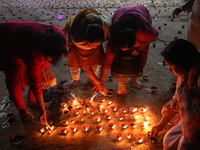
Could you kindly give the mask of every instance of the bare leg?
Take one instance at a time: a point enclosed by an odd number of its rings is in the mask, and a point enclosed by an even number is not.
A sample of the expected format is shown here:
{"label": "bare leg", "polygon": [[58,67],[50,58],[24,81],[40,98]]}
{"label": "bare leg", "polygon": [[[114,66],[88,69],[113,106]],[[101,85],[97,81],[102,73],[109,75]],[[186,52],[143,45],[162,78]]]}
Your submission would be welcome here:
{"label": "bare leg", "polygon": [[78,83],[80,75],[80,68],[78,68],[70,67],[70,70],[73,81],[70,83],[69,87],[71,88],[75,88]]}
{"label": "bare leg", "polygon": [[117,93],[120,95],[127,95],[126,82],[126,78],[119,78],[118,81],[118,89]]}

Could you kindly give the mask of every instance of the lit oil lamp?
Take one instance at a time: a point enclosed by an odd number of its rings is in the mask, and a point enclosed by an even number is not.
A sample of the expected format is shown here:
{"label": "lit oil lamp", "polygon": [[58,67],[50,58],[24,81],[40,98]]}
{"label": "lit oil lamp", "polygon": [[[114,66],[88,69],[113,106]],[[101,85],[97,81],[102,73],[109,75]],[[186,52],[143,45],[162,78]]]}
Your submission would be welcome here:
{"label": "lit oil lamp", "polygon": [[61,134],[66,135],[68,133],[67,128],[63,127],[62,129],[61,127]]}
{"label": "lit oil lamp", "polygon": [[80,116],[79,119],[80,122],[83,122],[85,118],[84,116]]}
{"label": "lit oil lamp", "polygon": [[120,123],[120,126],[124,129],[126,129],[128,126],[128,124],[124,122]]}
{"label": "lit oil lamp", "polygon": [[110,109],[114,112],[118,111],[117,110],[117,107],[115,106],[110,106]]}
{"label": "lit oil lamp", "polygon": [[116,126],[114,123],[110,122],[109,121],[108,126],[109,128],[114,129]]}
{"label": "lit oil lamp", "polygon": [[137,127],[136,124],[137,123],[132,122],[128,125],[133,129],[135,129]]}
{"label": "lit oil lamp", "polygon": [[144,128],[148,128],[146,127],[150,125],[150,122],[144,122],[140,125]]}
{"label": "lit oil lamp", "polygon": [[70,131],[74,133],[78,131],[77,130],[76,126],[70,126]]}
{"label": "lit oil lamp", "polygon": [[69,121],[74,124],[76,122],[76,118],[70,118]]}
{"label": "lit oil lamp", "polygon": [[54,126],[50,126],[47,122],[46,129],[48,130],[52,130],[56,128]]}
{"label": "lit oil lamp", "polygon": [[143,114],[142,118],[143,117],[145,121],[149,120],[150,117],[148,116],[144,116]]}
{"label": "lit oil lamp", "polygon": [[101,121],[101,117],[97,116],[96,115],[93,119],[94,121],[99,122]]}
{"label": "lit oil lamp", "polygon": [[50,127],[46,126],[45,129],[48,130],[49,128]]}
{"label": "lit oil lamp", "polygon": [[93,109],[90,109],[89,112],[92,116],[93,115],[97,112]]}
{"label": "lit oil lamp", "polygon": [[69,104],[72,105],[74,104],[74,100],[72,100],[68,101]]}
{"label": "lit oil lamp", "polygon": [[88,131],[89,129],[89,125],[88,124],[84,124],[83,126],[82,124],[82,128],[84,131]]}
{"label": "lit oil lamp", "polygon": [[62,120],[61,119],[60,124],[66,126],[68,125],[68,121],[66,120]]}
{"label": "lit oil lamp", "polygon": [[96,125],[96,129],[100,132],[101,132],[103,128],[102,125]]}
{"label": "lit oil lamp", "polygon": [[100,97],[99,100],[99,102],[104,102],[105,100],[105,98],[104,97]]}
{"label": "lit oil lamp", "polygon": [[119,120],[122,121],[126,119],[126,116],[124,114],[120,114],[119,116]]}
{"label": "lit oil lamp", "polygon": [[137,107],[130,107],[130,109],[129,109],[131,113],[135,113],[137,111]]}
{"label": "lit oil lamp", "polygon": [[108,101],[107,104],[107,105],[111,105],[113,102],[112,101]]}
{"label": "lit oil lamp", "polygon": [[61,107],[63,108],[67,107],[67,103],[61,103]]}
{"label": "lit oil lamp", "polygon": [[105,114],[104,117],[105,119],[110,120],[112,118],[110,114]]}
{"label": "lit oil lamp", "polygon": [[83,107],[80,105],[76,105],[75,108],[77,109],[81,109]]}
{"label": "lit oil lamp", "polygon": [[74,109],[74,111],[73,111],[76,116],[80,115],[79,114],[79,110],[78,109]]}
{"label": "lit oil lamp", "polygon": [[89,113],[88,112],[88,110],[86,109],[82,109],[82,113],[85,114]]}
{"label": "lit oil lamp", "polygon": [[106,108],[102,108],[101,111],[103,113],[107,113],[108,111],[108,109]]}
{"label": "lit oil lamp", "polygon": [[41,133],[45,133],[46,131],[46,129],[45,128],[41,128],[40,131]]}
{"label": "lit oil lamp", "polygon": [[144,136],[140,135],[138,135],[137,137],[137,141],[140,145],[141,144],[144,142]]}
{"label": "lit oil lamp", "polygon": [[132,132],[128,132],[127,135],[127,139],[131,140],[132,138],[133,140],[133,133]]}
{"label": "lit oil lamp", "polygon": [[48,134],[51,134],[52,132],[55,128],[55,126],[51,126],[48,124],[47,123],[46,129],[48,130]]}
{"label": "lit oil lamp", "polygon": [[122,134],[121,133],[118,133],[116,134],[116,138],[119,142],[122,138]]}
{"label": "lit oil lamp", "polygon": [[52,132],[53,131],[49,129],[48,132],[48,134],[51,134]]}
{"label": "lit oil lamp", "polygon": [[140,116],[135,114],[133,114],[129,117],[134,121],[136,121],[139,117],[140,119]]}
{"label": "lit oil lamp", "polygon": [[128,111],[128,109],[126,108],[121,108],[122,113],[127,113]]}
{"label": "lit oil lamp", "polygon": [[140,107],[139,109],[138,107],[138,112],[143,113],[145,113],[147,111],[148,107],[144,108],[146,107]]}

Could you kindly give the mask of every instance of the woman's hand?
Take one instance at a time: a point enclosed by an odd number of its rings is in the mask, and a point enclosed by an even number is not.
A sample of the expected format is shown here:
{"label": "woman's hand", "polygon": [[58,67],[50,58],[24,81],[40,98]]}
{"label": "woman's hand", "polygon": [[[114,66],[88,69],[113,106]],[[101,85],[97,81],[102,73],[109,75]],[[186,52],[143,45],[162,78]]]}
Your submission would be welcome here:
{"label": "woman's hand", "polygon": [[39,117],[39,123],[46,125],[47,123],[46,111],[42,111]]}
{"label": "woman's hand", "polygon": [[94,90],[96,93],[100,93],[105,96],[107,96],[107,90],[103,84],[99,84],[101,85],[96,85],[94,86]]}
{"label": "woman's hand", "polygon": [[159,132],[163,130],[164,126],[160,125],[156,125],[158,126],[154,126],[151,131],[150,133],[150,137],[156,137],[157,136]]}

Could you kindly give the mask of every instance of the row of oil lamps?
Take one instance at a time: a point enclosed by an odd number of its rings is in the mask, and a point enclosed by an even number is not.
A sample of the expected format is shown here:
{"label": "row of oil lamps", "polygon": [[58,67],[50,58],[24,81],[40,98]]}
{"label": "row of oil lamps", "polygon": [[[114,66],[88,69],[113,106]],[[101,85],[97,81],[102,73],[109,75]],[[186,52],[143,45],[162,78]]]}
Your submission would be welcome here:
{"label": "row of oil lamps", "polygon": [[[145,116],[144,113],[147,111],[148,107],[139,107],[141,108],[134,107],[130,107],[130,109],[125,108],[121,108],[120,110],[121,114],[119,114],[119,121],[122,121],[126,119],[126,113],[130,112],[132,113],[130,117],[133,121],[129,123],[123,122],[120,123],[120,127],[123,129],[127,129],[129,127],[133,129],[136,128],[137,125],[135,121],[140,117],[142,117],[144,121],[145,122],[138,124],[144,129],[151,124],[150,123],[146,121],[149,119],[149,116]],[[62,109],[66,109],[66,107],[69,112],[74,112],[77,117],[79,115],[80,105],[89,105],[86,109],[82,109],[82,113],[83,115],[88,113],[92,115],[94,115],[95,115],[96,111],[95,109],[90,109],[89,106],[91,105],[92,101],[84,102],[80,100],[74,99],[76,100],[72,100],[67,103],[61,103],[61,105]],[[66,127],[62,127],[60,131],[61,135],[67,135],[69,131],[73,133],[74,133],[78,132],[78,128],[74,125],[78,119],[79,122],[84,122],[85,118],[84,116],[80,116],[77,118],[70,118],[67,120],[62,120],[61,119],[60,124],[64,126],[68,126],[69,122],[70,123],[74,124],[70,126],[68,130]],[[117,107],[112,105],[111,107],[112,101],[105,101],[105,98],[101,97],[99,99],[100,104],[98,103],[97,105],[101,113],[105,113],[104,116],[105,119],[109,120],[113,117],[111,115],[107,113],[109,110],[109,108],[101,105],[102,103],[106,103],[107,106],[110,106],[110,108],[113,112],[117,112]],[[49,134],[57,127],[48,125],[47,126],[39,130],[42,134],[48,132]],[[82,130],[86,132],[90,129],[90,125],[86,124],[82,124]],[[107,125],[111,130],[115,129],[116,125],[112,122],[108,122]],[[97,132],[101,132],[103,130],[103,126],[99,124],[95,126]],[[93,116],[93,120],[98,123],[103,119],[99,116]],[[123,138],[121,133],[117,133],[114,138],[119,141]],[[138,143],[142,143],[144,138],[144,136],[137,136],[136,140],[137,138]],[[127,136],[127,139],[133,139],[133,134],[132,132],[128,132],[126,136]],[[73,109],[73,111],[72,111],[73,105],[77,109]],[[136,115],[138,113],[141,115]]]}
{"label": "row of oil lamps", "polygon": [[[53,130],[57,129],[54,127],[56,126],[52,126],[48,125],[44,128],[40,129],[40,131],[43,135],[46,132],[48,132],[49,135]],[[68,129],[66,127],[62,127],[60,130],[60,133],[63,135],[67,135],[68,133]],[[133,132],[128,132],[126,133],[126,137],[128,140],[132,140],[134,137],[134,136]],[[122,140],[123,134],[121,133],[117,133],[116,132],[115,139],[119,141]],[[145,136],[139,135],[136,138],[138,143],[143,143],[144,137]],[[90,126],[88,124],[84,124],[83,126],[82,124],[82,130],[86,132],[89,130]],[[76,133],[78,130],[76,126],[70,126],[70,130],[72,133]],[[102,125],[99,124],[95,126],[96,130],[99,132],[101,132],[103,129]],[[117,126],[113,123],[108,123],[108,127],[112,129],[113,129]],[[128,127],[129,126],[125,123],[121,123],[121,127],[124,129]],[[67,122],[62,121],[62,124],[67,124]],[[130,125],[131,127],[131,122]]]}

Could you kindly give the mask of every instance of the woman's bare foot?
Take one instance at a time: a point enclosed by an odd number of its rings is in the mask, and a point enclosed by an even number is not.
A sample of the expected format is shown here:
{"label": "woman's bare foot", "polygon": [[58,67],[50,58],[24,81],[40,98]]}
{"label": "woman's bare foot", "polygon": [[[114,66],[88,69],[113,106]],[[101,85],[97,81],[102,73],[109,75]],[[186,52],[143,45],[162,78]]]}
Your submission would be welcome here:
{"label": "woman's bare foot", "polygon": [[70,88],[74,89],[78,83],[78,80],[73,80],[69,85]]}
{"label": "woman's bare foot", "polygon": [[22,120],[28,121],[34,119],[34,116],[30,113],[26,110],[28,109],[23,109],[19,110],[20,115]]}
{"label": "woman's bare foot", "polygon": [[137,82],[136,78],[133,78],[129,81],[138,89],[139,89],[143,88],[142,84],[138,81]]}

